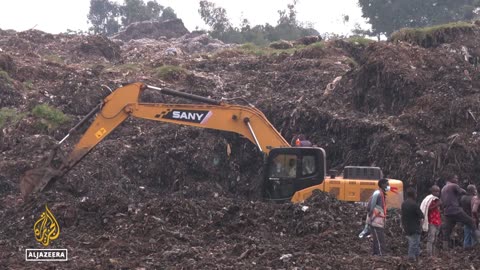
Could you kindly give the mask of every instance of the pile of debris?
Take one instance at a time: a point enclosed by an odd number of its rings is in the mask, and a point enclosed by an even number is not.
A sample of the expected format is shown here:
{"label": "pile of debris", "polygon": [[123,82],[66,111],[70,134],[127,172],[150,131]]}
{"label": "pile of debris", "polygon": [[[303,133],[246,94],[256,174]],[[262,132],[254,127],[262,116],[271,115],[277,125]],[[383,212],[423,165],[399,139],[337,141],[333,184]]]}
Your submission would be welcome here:
{"label": "pile of debris", "polygon": [[[406,244],[399,226],[398,213],[392,212],[388,222],[387,236],[390,256],[383,258],[370,257],[369,239],[358,239],[365,213],[363,207],[338,201],[321,192],[302,205],[262,203],[259,189],[262,179],[262,155],[253,144],[235,134],[130,119],[112,133],[49,191],[28,202],[21,201],[17,181],[25,171],[37,165],[41,159],[73,126],[108,94],[124,82],[141,81],[151,85],[163,86],[216,99],[247,100],[262,111],[288,142],[294,134],[306,134],[311,142],[326,149],[329,168],[340,170],[346,165],[379,165],[388,177],[403,179],[406,185],[416,185],[422,195],[434,181],[441,182],[443,173],[456,172],[464,180],[476,183],[479,136],[477,121],[480,114],[480,78],[476,67],[463,52],[475,55],[480,39],[476,29],[458,36],[454,43],[425,48],[402,41],[362,43],[351,41],[330,41],[295,47],[287,51],[270,49],[260,53],[221,43],[200,33],[181,33],[172,37],[148,36],[113,40],[97,36],[53,35],[34,30],[24,32],[0,31],[0,216],[6,223],[0,231],[5,237],[0,242],[0,260],[13,269],[39,267],[24,261],[24,248],[38,247],[31,228],[47,203],[62,227],[61,237],[52,244],[52,248],[67,248],[72,257],[62,268],[231,268],[329,268],[333,269],[416,268],[401,259],[406,253]],[[419,266],[446,268],[470,268],[480,262],[477,252],[457,249],[452,253],[442,252],[442,259],[423,258]],[[146,92],[142,101],[168,103],[185,102],[178,98],[165,97],[157,92]],[[68,152],[81,134],[81,130],[61,146],[61,152]],[[183,73],[177,80],[166,79],[165,74],[172,71]],[[38,113],[38,104],[48,104],[50,114]],[[67,116],[60,125],[60,111]],[[45,262],[44,267],[59,267]]]}

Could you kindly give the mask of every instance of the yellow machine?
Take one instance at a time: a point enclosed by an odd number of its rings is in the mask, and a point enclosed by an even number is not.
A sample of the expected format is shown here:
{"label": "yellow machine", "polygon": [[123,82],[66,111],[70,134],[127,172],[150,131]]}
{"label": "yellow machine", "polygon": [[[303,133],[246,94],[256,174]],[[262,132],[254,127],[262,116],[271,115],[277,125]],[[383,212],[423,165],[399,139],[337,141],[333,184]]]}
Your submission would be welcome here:
{"label": "yellow machine", "polygon": [[[58,144],[62,143],[83,124],[90,119],[94,118],[89,127],[63,163],[59,168],[54,168],[49,164],[48,166],[27,171],[22,178],[20,184],[21,193],[26,197],[33,192],[41,191],[66,173],[85,157],[94,147],[129,117],[135,117],[150,120],[232,132],[239,134],[254,143],[265,156],[265,174],[263,186],[263,194],[266,199],[282,201],[289,200],[296,202],[303,200],[310,196],[311,190],[318,189],[337,193],[337,199],[351,201],[364,201],[367,193],[362,187],[374,187],[378,178],[369,180],[342,178],[325,180],[326,171],[325,152],[321,147],[292,147],[273,126],[266,118],[262,112],[252,106],[247,106],[226,104],[220,101],[178,91],[146,85],[142,83],[134,83],[116,89],[90,112],[76,125],[68,133]],[[206,104],[182,104],[140,103],[139,99],[142,92],[147,89],[158,91],[163,94],[184,98]]]}
{"label": "yellow machine", "polygon": [[[321,190],[335,196],[338,200],[354,202],[367,202],[375,190],[378,189],[378,179],[383,178],[383,173],[379,167],[348,166],[344,168],[344,174],[341,176],[337,176],[333,175],[325,179],[322,184],[313,186],[296,192],[292,198],[291,201],[295,203],[302,202],[312,195],[312,190]],[[400,208],[404,198],[403,191],[403,183],[401,180],[391,179],[387,179],[391,188],[387,193],[387,198],[386,202],[388,208]]]}

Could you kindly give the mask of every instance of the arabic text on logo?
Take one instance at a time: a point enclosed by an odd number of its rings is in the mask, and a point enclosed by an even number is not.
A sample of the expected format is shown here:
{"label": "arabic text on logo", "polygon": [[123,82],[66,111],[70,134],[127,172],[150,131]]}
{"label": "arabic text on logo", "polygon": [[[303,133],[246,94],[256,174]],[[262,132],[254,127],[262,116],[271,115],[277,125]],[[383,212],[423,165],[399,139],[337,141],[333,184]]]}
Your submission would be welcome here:
{"label": "arabic text on logo", "polygon": [[58,223],[55,217],[45,204],[45,211],[41,214],[40,218],[36,221],[34,225],[34,229],[35,239],[45,247],[49,245],[51,241],[57,239],[60,234],[60,228]]}

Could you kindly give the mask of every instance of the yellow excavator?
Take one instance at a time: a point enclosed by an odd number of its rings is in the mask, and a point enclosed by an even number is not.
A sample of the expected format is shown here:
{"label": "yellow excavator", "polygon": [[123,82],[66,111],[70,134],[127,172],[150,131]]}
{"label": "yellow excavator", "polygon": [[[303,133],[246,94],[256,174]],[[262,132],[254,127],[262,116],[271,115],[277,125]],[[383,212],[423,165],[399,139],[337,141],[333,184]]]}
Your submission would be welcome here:
{"label": "yellow excavator", "polygon": [[[69,132],[58,144],[58,146],[90,119],[94,118],[91,124],[59,168],[54,168],[50,165],[30,170],[23,175],[19,186],[25,199],[31,193],[42,191],[57,179],[63,176],[87,155],[91,150],[124,121],[131,116],[144,119],[237,133],[254,143],[265,156],[263,195],[267,200],[301,202],[311,196],[313,190],[319,189],[333,194],[340,200],[356,202],[366,201],[377,187],[377,181],[383,176],[380,169],[375,167],[346,167],[343,176],[331,176],[326,179],[326,157],[324,149],[317,147],[292,147],[273,126],[267,119],[264,114],[252,105],[247,106],[227,104],[221,101],[187,93],[148,85],[141,83],[132,83],[119,88],[106,97],[77,124]],[[179,104],[145,103],[139,102],[142,92],[148,89],[158,91],[163,94],[187,99],[203,104]],[[399,207],[403,199],[403,181],[390,179],[392,190],[387,203],[390,207]],[[51,164],[53,156],[46,163]]]}

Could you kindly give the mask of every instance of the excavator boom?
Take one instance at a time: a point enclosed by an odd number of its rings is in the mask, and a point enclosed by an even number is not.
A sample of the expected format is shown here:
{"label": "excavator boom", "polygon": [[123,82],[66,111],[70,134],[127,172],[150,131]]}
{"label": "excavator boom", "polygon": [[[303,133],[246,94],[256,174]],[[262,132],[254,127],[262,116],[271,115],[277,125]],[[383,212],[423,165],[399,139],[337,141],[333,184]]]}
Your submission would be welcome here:
{"label": "excavator boom", "polygon": [[[290,147],[288,143],[259,110],[251,106],[231,105],[203,97],[181,92],[149,86],[142,83],[133,83],[117,89],[105,98],[103,102],[93,109],[80,123],[76,125],[60,143],[72,134],[78,127],[96,114],[96,117],[59,169],[45,168],[35,169],[26,173],[21,181],[21,188],[24,198],[34,191],[41,191],[50,182],[51,178],[61,177],[71,169],[97,145],[130,116],[145,119],[164,122],[232,132],[239,134],[251,141],[264,153],[268,155],[271,149],[281,147]],[[177,96],[209,104],[173,104],[151,103],[139,103],[140,94],[147,89],[157,90],[164,94]]]}

